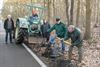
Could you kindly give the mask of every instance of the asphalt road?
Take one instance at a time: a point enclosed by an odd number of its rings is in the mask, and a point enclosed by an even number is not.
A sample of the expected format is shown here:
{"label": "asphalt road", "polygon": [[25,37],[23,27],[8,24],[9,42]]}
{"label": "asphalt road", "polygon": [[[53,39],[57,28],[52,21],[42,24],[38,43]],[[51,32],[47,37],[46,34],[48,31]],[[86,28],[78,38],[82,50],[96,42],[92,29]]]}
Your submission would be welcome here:
{"label": "asphalt road", "polygon": [[[4,39],[4,31],[2,29],[4,28],[0,28],[0,67],[41,67],[37,62],[26,50],[23,46],[17,45],[13,43],[14,44],[7,43],[9,44],[5,44]],[[0,26],[2,26],[2,24],[0,21]]]}

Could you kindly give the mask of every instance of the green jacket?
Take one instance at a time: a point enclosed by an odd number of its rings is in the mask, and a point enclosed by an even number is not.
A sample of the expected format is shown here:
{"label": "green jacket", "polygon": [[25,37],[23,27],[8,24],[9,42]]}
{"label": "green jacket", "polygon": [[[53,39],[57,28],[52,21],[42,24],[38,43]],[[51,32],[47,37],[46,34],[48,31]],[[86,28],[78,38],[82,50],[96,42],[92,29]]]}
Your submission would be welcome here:
{"label": "green jacket", "polygon": [[70,33],[67,31],[65,38],[66,41],[68,39],[71,38],[72,44],[72,45],[77,46],[82,45],[82,40],[81,33],[76,27],[75,30],[71,33]]}
{"label": "green jacket", "polygon": [[66,29],[65,25],[61,22],[59,24],[55,24],[52,28],[48,30],[49,33],[53,31],[54,29],[56,31],[57,37],[64,38],[66,34]]}

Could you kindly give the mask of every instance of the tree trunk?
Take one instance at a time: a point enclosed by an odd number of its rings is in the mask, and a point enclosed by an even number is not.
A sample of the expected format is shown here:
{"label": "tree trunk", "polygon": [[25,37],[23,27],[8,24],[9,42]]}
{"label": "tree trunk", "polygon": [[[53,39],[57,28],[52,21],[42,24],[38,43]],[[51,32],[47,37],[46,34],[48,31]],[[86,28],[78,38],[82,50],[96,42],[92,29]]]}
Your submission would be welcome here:
{"label": "tree trunk", "polygon": [[68,0],[65,0],[66,6],[66,14],[68,25],[70,24],[69,17],[69,10],[68,12],[69,8]]}
{"label": "tree trunk", "polygon": [[91,11],[90,4],[91,0],[86,0],[86,23],[85,34],[85,38],[86,40],[90,38],[91,36]]}
{"label": "tree trunk", "polygon": [[98,0],[97,3],[97,15],[96,20],[96,24],[98,27],[99,19],[99,3],[100,1]]}
{"label": "tree trunk", "polygon": [[[44,17],[43,15],[44,19],[47,19],[46,11],[43,11]],[[44,7],[45,9],[47,2],[46,4],[46,0],[44,0]]]}
{"label": "tree trunk", "polygon": [[78,0],[77,6],[77,10],[76,21],[76,25],[78,28],[79,24],[79,20],[80,8],[80,0]]}
{"label": "tree trunk", "polygon": [[50,10],[51,0],[48,0],[48,21],[50,21]]}
{"label": "tree trunk", "polygon": [[72,26],[73,22],[73,16],[74,4],[74,0],[71,0],[71,4],[70,15],[70,23]]}
{"label": "tree trunk", "polygon": [[56,10],[55,5],[55,0],[53,0],[53,16],[56,16],[56,13],[55,8]]}

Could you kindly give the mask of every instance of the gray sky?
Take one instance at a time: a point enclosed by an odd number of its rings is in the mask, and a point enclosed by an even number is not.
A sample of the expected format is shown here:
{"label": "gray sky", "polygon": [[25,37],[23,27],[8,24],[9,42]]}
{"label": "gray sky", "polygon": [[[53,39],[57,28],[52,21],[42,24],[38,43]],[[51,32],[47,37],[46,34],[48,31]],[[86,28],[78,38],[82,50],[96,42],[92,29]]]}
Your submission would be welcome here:
{"label": "gray sky", "polygon": [[3,0],[0,0],[0,9],[2,9],[3,5]]}

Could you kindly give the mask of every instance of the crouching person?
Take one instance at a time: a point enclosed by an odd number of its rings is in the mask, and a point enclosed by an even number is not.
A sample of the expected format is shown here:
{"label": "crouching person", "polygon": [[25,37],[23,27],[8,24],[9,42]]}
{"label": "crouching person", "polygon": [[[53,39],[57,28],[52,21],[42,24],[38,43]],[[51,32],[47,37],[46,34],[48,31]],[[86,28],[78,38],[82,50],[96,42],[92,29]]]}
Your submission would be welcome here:
{"label": "crouching person", "polygon": [[49,44],[48,47],[50,50],[50,55],[51,57],[55,57],[61,53],[62,51],[62,44],[61,40],[57,38],[56,31],[54,29],[50,34]]}
{"label": "crouching person", "polygon": [[50,57],[50,55],[51,55],[53,50],[52,49],[53,45],[54,47],[56,35],[55,30],[54,30],[50,33],[49,42],[46,48],[44,53],[42,54],[46,56],[44,57]]}
{"label": "crouching person", "polygon": [[49,44],[50,46],[55,44],[55,40],[57,35],[56,34],[55,30],[54,30],[50,33]]}
{"label": "crouching person", "polygon": [[53,45],[51,45],[51,57],[56,57],[62,54],[62,44],[60,40],[56,38],[55,40],[55,44]]}
{"label": "crouching person", "polygon": [[67,29],[67,34],[65,38],[66,41],[67,39],[71,38],[72,43],[71,41],[72,44],[69,49],[68,56],[69,54],[69,60],[73,59],[70,57],[72,57],[72,53],[73,47],[77,47],[78,49],[79,59],[78,57],[78,62],[81,63],[82,57],[82,43],[81,30],[80,32],[79,28],[74,27],[76,26],[70,25],[69,26]]}

